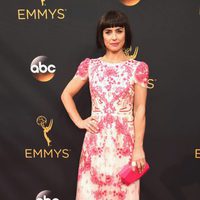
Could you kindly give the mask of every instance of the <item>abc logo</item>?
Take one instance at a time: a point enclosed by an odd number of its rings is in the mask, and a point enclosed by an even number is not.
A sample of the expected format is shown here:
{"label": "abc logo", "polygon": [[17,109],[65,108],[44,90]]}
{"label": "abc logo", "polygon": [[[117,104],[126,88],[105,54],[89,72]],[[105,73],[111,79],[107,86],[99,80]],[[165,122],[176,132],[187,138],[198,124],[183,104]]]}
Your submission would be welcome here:
{"label": "abc logo", "polygon": [[35,79],[41,82],[46,82],[50,80],[54,77],[56,70],[56,66],[52,64],[50,64],[48,58],[45,56],[39,56],[35,58],[34,58],[30,66],[30,70],[32,74]]}
{"label": "abc logo", "polygon": [[37,195],[36,200],[60,200],[58,198],[54,198],[55,196],[55,194],[54,196],[50,190],[45,190],[43,191],[42,191]]}
{"label": "abc logo", "polygon": [[38,198],[35,200],[60,200],[57,198],[53,198],[53,199],[46,197],[46,196],[45,194],[42,198]]}
{"label": "abc logo", "polygon": [[41,62],[40,60],[38,65],[35,65],[37,64],[31,65],[31,72],[34,73],[45,73],[50,72],[48,73],[53,73],[57,70],[56,69],[55,65],[51,64],[47,66],[46,65],[41,63]]}

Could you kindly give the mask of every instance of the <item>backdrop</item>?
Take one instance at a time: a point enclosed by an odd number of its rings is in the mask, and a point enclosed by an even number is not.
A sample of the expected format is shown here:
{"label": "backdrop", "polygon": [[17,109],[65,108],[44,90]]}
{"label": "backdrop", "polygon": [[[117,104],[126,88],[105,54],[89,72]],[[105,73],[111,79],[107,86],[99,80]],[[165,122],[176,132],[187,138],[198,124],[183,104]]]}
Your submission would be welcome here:
{"label": "backdrop", "polygon": [[[74,75],[80,62],[86,57],[93,58],[101,56],[103,52],[99,51],[95,45],[96,24],[101,15],[111,9],[115,9],[125,12],[129,18],[133,34],[133,50],[138,47],[137,60],[145,61],[149,66],[150,73],[147,103],[147,117],[144,147],[146,158],[152,168],[141,180],[141,200],[198,200],[200,188],[200,158],[199,111],[200,90],[198,89],[200,72],[198,51],[200,30],[199,25],[199,2],[186,0],[123,1],[115,0],[87,0],[83,1],[69,0],[22,0],[14,1],[8,0],[1,2],[0,11],[0,90],[1,94],[0,107],[0,200],[42,200],[48,197],[51,200],[75,200],[76,187],[79,159],[85,131],[77,128],[70,119],[61,101],[60,97],[64,88]],[[89,117],[91,105],[88,84],[75,96],[75,102],[82,118]]]}

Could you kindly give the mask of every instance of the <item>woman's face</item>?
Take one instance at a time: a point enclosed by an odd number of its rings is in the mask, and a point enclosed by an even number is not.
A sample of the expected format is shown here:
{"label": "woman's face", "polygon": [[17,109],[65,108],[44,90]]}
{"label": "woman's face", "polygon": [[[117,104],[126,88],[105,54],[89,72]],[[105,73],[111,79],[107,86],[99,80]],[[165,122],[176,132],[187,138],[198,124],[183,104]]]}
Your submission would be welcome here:
{"label": "woman's face", "polygon": [[114,52],[122,50],[123,47],[125,42],[125,28],[123,27],[114,27],[110,28],[105,28],[103,31],[103,37],[105,46],[107,50]]}

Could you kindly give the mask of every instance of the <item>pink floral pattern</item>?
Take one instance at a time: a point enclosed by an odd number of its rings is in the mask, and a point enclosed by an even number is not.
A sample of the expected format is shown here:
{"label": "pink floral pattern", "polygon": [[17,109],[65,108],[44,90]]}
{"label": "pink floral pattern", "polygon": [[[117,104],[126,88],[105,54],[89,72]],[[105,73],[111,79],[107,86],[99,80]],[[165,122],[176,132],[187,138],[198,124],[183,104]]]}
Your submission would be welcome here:
{"label": "pink floral pattern", "polygon": [[149,71],[148,70],[148,66],[145,62],[141,62],[139,66],[137,68],[135,74],[135,82],[137,83],[139,82],[143,87],[147,87],[148,81],[148,75]]}
{"label": "pink floral pattern", "polygon": [[74,76],[74,78],[78,77],[84,80],[88,79],[92,103],[91,115],[97,118],[99,130],[98,133],[93,134],[88,131],[87,130],[84,139],[79,164],[77,183],[76,200],[139,200],[140,186],[140,179],[128,186],[122,183],[118,173],[124,165],[131,162],[134,143],[134,126],[133,103],[135,91],[134,88],[134,84],[138,84],[143,87],[147,87],[147,84],[149,72],[148,65],[144,62],[133,60],[132,59],[124,62],[113,64],[102,61],[98,58],[87,58],[80,63]]}

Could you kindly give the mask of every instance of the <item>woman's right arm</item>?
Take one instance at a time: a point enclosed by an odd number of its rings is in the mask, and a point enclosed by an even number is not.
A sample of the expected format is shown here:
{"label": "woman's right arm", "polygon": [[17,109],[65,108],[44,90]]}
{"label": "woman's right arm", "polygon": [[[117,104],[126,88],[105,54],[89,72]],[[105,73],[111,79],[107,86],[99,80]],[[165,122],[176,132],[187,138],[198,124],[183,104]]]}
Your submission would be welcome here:
{"label": "woman's right arm", "polygon": [[96,124],[93,120],[95,120],[95,118],[91,117],[91,116],[87,118],[84,121],[81,117],[78,112],[74,101],[73,98],[87,82],[87,78],[86,80],[82,80],[81,78],[77,77],[73,78],[71,80],[64,89],[61,95],[61,100],[64,105],[65,108],[69,115],[69,116],[74,123],[78,128],[84,129],[84,128],[93,133],[95,133],[98,129],[97,125]]}

